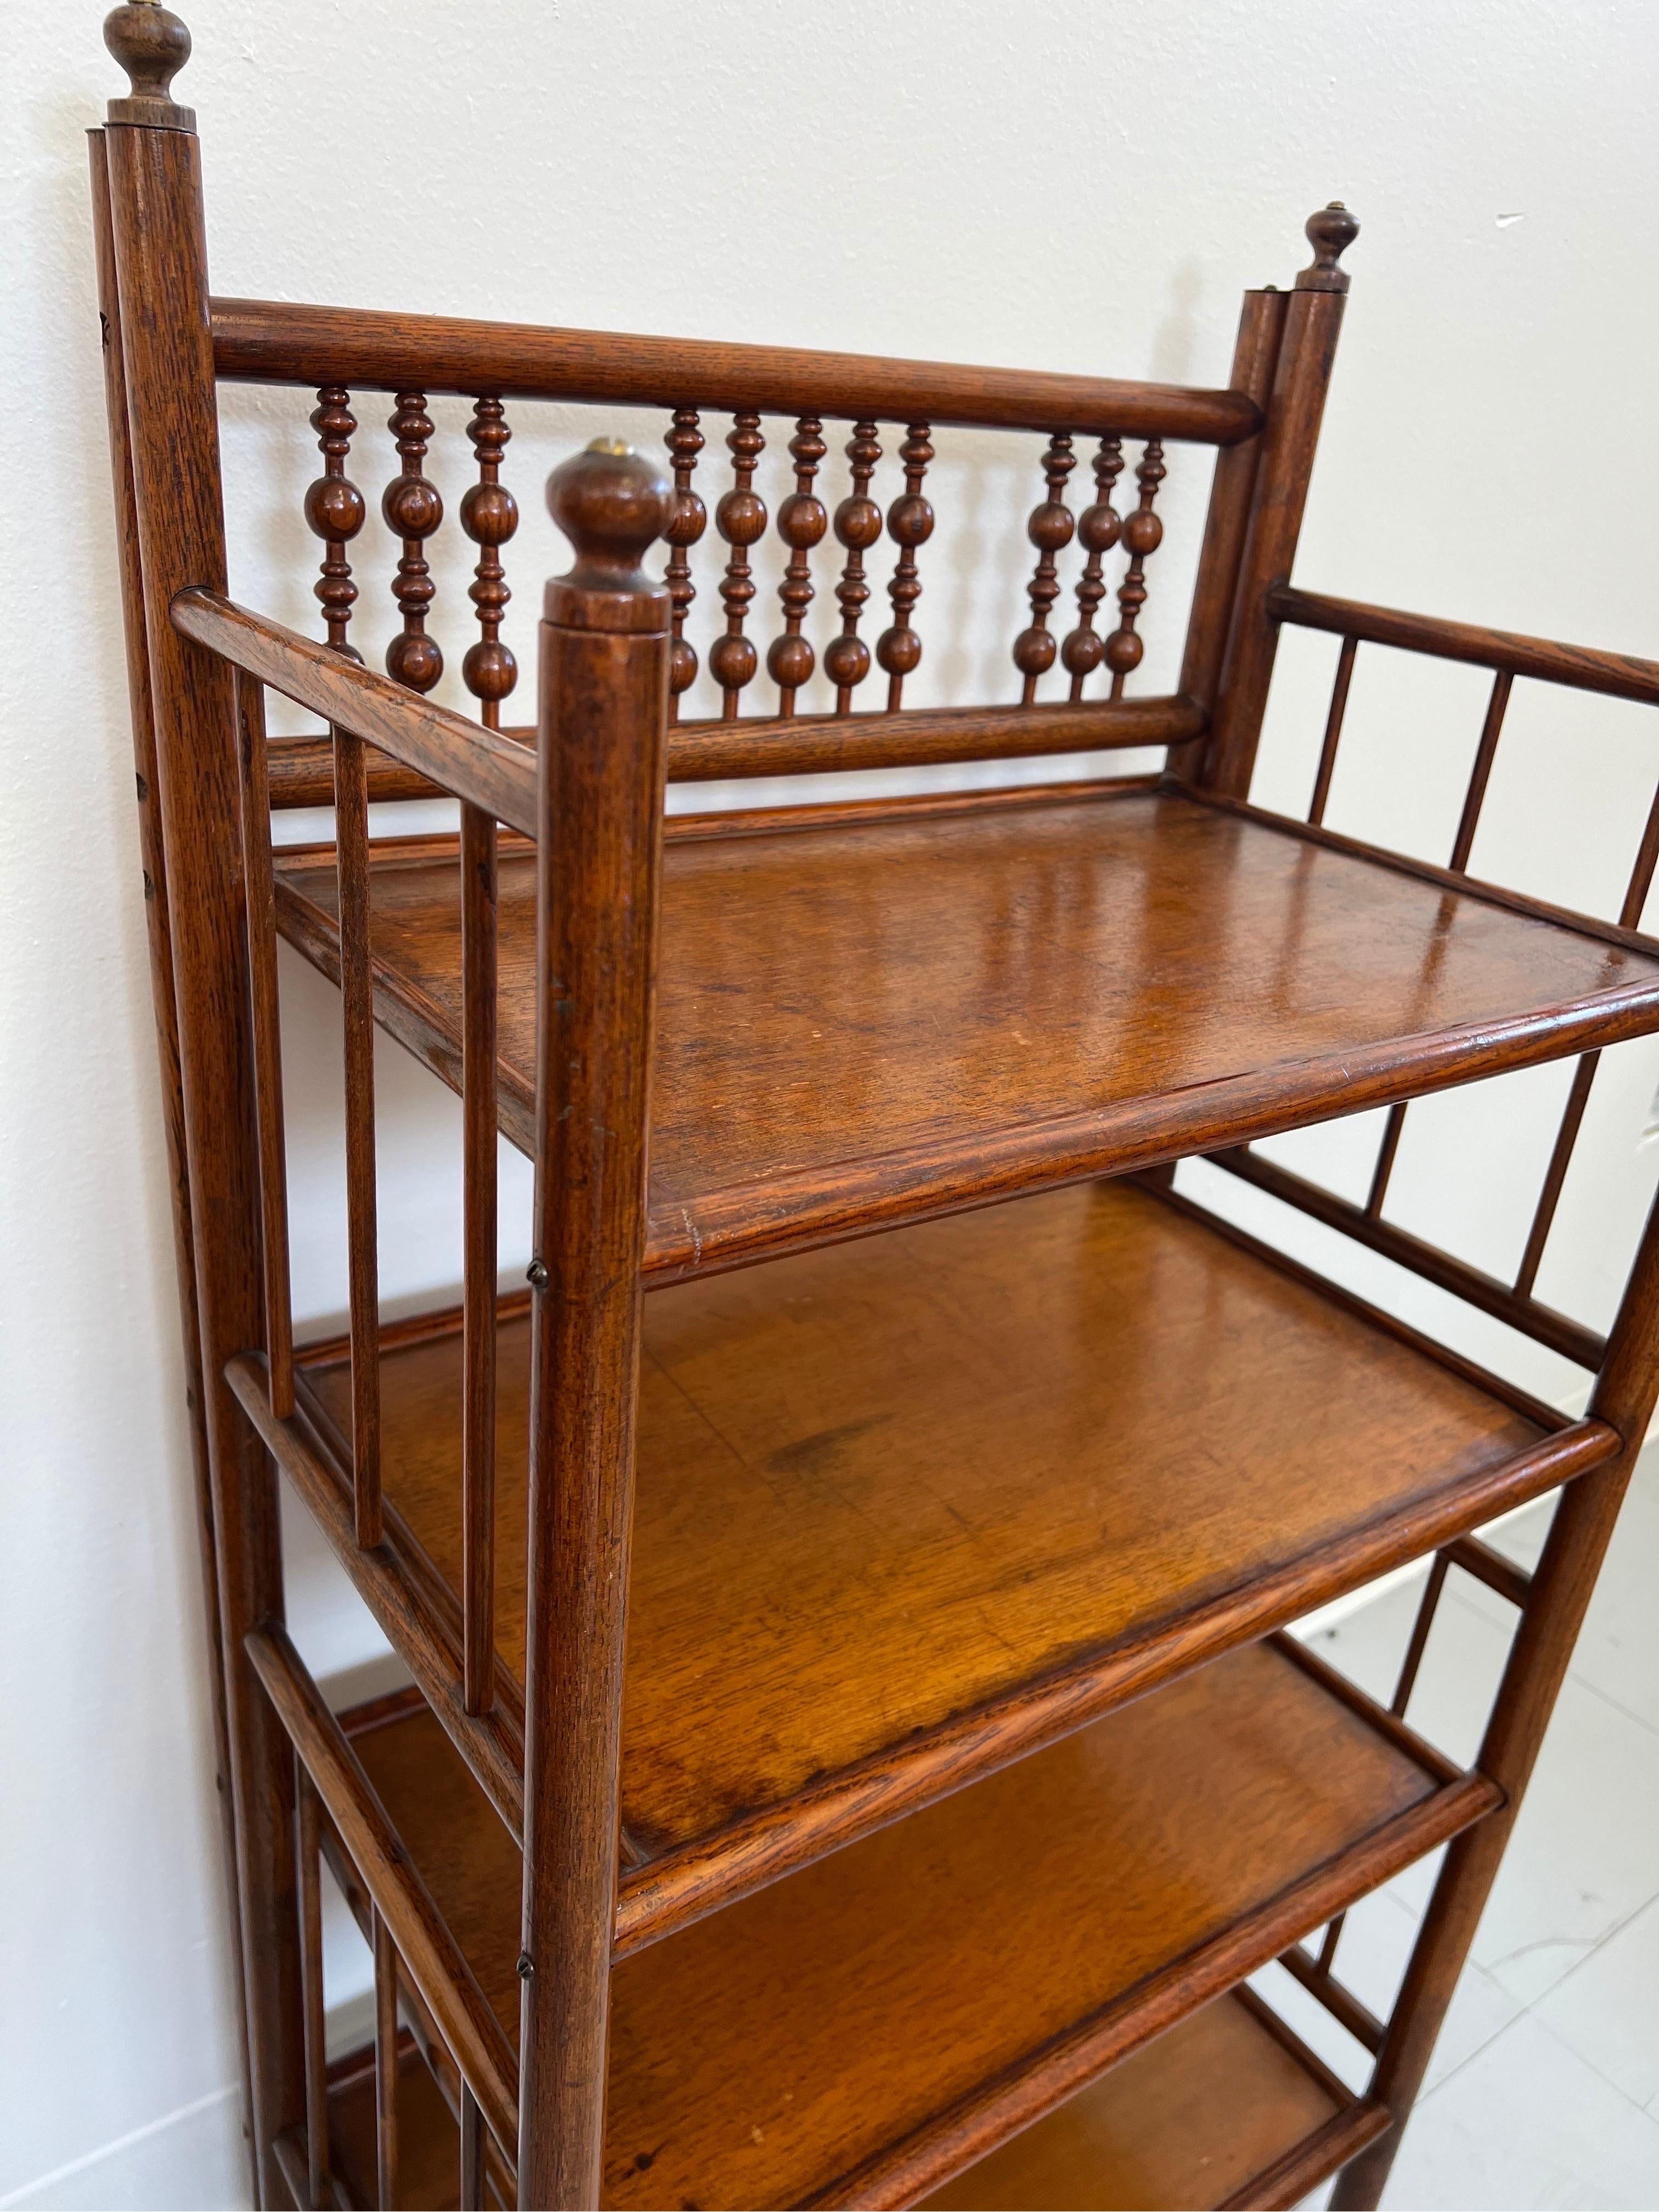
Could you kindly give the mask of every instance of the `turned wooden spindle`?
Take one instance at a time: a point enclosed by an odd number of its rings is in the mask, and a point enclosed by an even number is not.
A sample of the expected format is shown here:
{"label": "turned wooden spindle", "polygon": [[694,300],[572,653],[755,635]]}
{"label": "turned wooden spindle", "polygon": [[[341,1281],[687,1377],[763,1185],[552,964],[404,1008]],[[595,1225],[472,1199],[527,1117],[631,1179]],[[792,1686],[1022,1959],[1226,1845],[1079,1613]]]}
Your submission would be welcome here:
{"label": "turned wooden spindle", "polygon": [[129,76],[129,94],[107,101],[108,121],[195,132],[194,110],[173,101],[171,81],[190,59],[192,43],[188,27],[179,16],[154,0],[131,0],[113,9],[106,18],[103,31],[105,46]]}
{"label": "turned wooden spindle", "polygon": [[779,686],[779,717],[793,716],[797,690],[811,679],[817,660],[811,643],[799,633],[814,594],[808,556],[829,528],[827,511],[811,488],[827,449],[819,417],[805,416],[799,418],[797,432],[788,448],[795,466],[795,489],[779,507],[778,531],[792,551],[779,590],[786,628],[769,647],[767,663],[769,677]]}
{"label": "turned wooden spindle", "polygon": [[1136,471],[1139,505],[1121,523],[1121,540],[1131,557],[1119,594],[1120,624],[1106,642],[1105,659],[1112,672],[1110,698],[1121,697],[1125,678],[1141,662],[1144,643],[1134,626],[1147,596],[1144,577],[1145,562],[1161,543],[1164,526],[1152,509],[1158,489],[1165,475],[1161,440],[1149,440]]}
{"label": "turned wooden spindle", "polygon": [[666,442],[673,469],[674,495],[664,536],[672,549],[665,575],[672,605],[669,720],[678,720],[680,697],[695,682],[699,662],[696,649],[684,635],[684,625],[696,594],[689,556],[690,548],[701,539],[707,527],[707,511],[702,499],[691,489],[692,476],[705,441],[700,431],[698,410],[675,410]]}
{"label": "turned wooden spindle", "polygon": [[1359,223],[1341,202],[1333,202],[1308,218],[1304,232],[1315,250],[1315,260],[1297,276],[1296,289],[1302,291],[1321,290],[1346,293],[1351,284],[1348,272],[1339,266],[1340,257],[1358,235]]}
{"label": "turned wooden spindle", "polygon": [[891,506],[887,517],[888,532],[902,550],[889,590],[895,621],[878,642],[877,659],[889,676],[888,712],[900,708],[904,679],[916,669],[922,656],[922,642],[912,626],[913,611],[921,594],[915,550],[929,538],[934,526],[934,511],[921,489],[927,465],[934,456],[927,423],[909,423],[899,453],[905,471],[905,491]]}
{"label": "turned wooden spindle", "polygon": [[1027,535],[1039,556],[1029,589],[1032,621],[1016,640],[1012,653],[1023,678],[1022,704],[1034,703],[1038,678],[1054,665],[1058,643],[1048,627],[1050,614],[1060,594],[1056,558],[1074,536],[1074,518],[1064,501],[1066,482],[1075,465],[1072,437],[1060,433],[1051,435],[1043,462],[1047,495],[1028,519]]}
{"label": "turned wooden spindle", "polygon": [[501,703],[514,690],[517,679],[516,657],[500,639],[501,620],[511,597],[499,550],[515,533],[520,516],[514,494],[500,482],[501,457],[512,435],[499,398],[480,397],[468,429],[480,476],[463,497],[459,517],[464,531],[481,550],[469,596],[476,609],[483,636],[466,652],[462,672],[466,688],[481,703],[481,719],[488,728],[499,728]]}
{"label": "turned wooden spindle", "polygon": [[403,541],[392,591],[403,617],[403,629],[388,647],[386,666],[392,679],[419,693],[429,692],[442,677],[443,658],[437,642],[425,633],[425,621],[435,591],[423,550],[424,541],[439,527],[443,513],[441,498],[422,469],[434,429],[421,392],[403,392],[396,394],[396,407],[388,422],[402,464],[401,473],[386,486],[382,502],[382,514],[389,528]]}
{"label": "turned wooden spindle", "polygon": [[323,609],[328,644],[356,660],[362,657],[347,641],[347,627],[358,595],[346,549],[366,520],[366,504],[360,490],[346,477],[345,465],[357,423],[349,404],[349,393],[343,386],[328,386],[318,390],[319,404],[309,418],[324,459],[325,475],[311,483],[305,497],[304,511],[308,527],[325,544],[319,578],[313,589]]}
{"label": "turned wooden spindle", "polygon": [[710,672],[722,690],[722,715],[726,720],[736,717],[740,691],[754,677],[759,662],[755,645],[744,633],[744,620],[756,592],[747,550],[763,535],[769,518],[765,503],[752,489],[753,472],[764,445],[758,413],[738,413],[726,442],[733,457],[735,487],[722,496],[715,511],[716,529],[732,549],[720,588],[726,620],[726,632],[714,641],[709,656]]}
{"label": "turned wooden spindle", "polygon": [[1097,615],[1108,593],[1103,572],[1103,556],[1120,539],[1122,521],[1112,501],[1112,492],[1124,465],[1121,438],[1103,437],[1094,464],[1096,497],[1078,519],[1078,537],[1087,557],[1077,585],[1078,624],[1067,635],[1061,649],[1062,664],[1071,678],[1069,698],[1080,699],[1086,678],[1100,665],[1105,656],[1105,639],[1094,627]]}
{"label": "turned wooden spindle", "polygon": [[835,535],[848,555],[836,592],[842,619],[842,633],[828,645],[824,658],[825,672],[836,687],[836,713],[849,713],[854,688],[866,678],[871,664],[870,647],[857,635],[861,613],[871,595],[865,568],[865,553],[879,540],[884,523],[880,507],[869,495],[869,486],[882,454],[874,421],[860,421],[846,448],[852,479],[852,491],[837,507],[834,520]]}

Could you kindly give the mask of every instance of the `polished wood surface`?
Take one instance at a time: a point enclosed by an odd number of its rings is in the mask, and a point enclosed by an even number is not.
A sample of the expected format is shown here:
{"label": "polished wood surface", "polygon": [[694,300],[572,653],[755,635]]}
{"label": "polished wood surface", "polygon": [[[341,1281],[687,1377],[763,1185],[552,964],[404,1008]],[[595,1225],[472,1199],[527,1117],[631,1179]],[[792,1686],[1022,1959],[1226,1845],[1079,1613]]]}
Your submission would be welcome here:
{"label": "polished wood surface", "polygon": [[[1021,2079],[1039,2079],[1039,2109],[1150,2031],[1164,1970],[1191,1965],[1209,1944],[1395,1824],[1425,1814],[1445,1786],[1287,1653],[1258,1644],[638,1955],[614,1973],[604,2202],[617,2204],[767,2205],[836,2194],[841,2176],[864,2172],[871,2203],[903,2201],[876,2173],[897,2174],[905,2139],[927,2130],[935,2186],[1008,2120]],[[518,2013],[518,1858],[509,1838],[477,1792],[435,1720],[422,1714],[354,1738],[354,1748],[506,2026]]]}
{"label": "polished wood surface", "polygon": [[[641,1851],[665,1855],[779,1805],[818,1780],[1057,1676],[1146,1660],[1141,1644],[1178,1636],[1243,1587],[1282,1577],[1281,1619],[1303,1564],[1477,1481],[1540,1440],[1539,1424],[1147,1193],[1121,1183],[1058,1193],[662,1291],[646,1302],[623,1766],[624,1822]],[[460,1338],[453,1327],[417,1326],[385,1352],[386,1500],[453,1591],[461,1589]],[[518,1314],[501,1324],[498,1619],[502,1656],[523,1681],[528,1322]],[[301,1371],[346,1453],[349,1367],[325,1346]]]}
{"label": "polished wood surface", "polygon": [[1222,2205],[1333,2119],[1352,2100],[1336,2096],[1322,2069],[1303,2062],[1245,1997],[1231,1994],[1206,2007],[923,2200],[930,2212],[1183,2212]]}
{"label": "polished wood surface", "polygon": [[[746,835],[741,823],[666,850],[648,1265],[681,1273],[732,1255],[1188,1151],[1242,1127],[1257,1134],[1652,1026],[1659,1013],[1659,957],[1520,915],[1471,890],[1452,896],[1400,869],[1178,794],[1139,793],[986,809],[964,817]],[[459,1022],[459,888],[453,845],[416,842],[380,848],[374,870],[374,940],[381,1018],[453,1083]],[[501,872],[501,1126],[523,1149],[532,1147],[533,860],[503,849]],[[283,932],[329,973],[336,967],[332,856],[300,851],[278,860]]]}
{"label": "polished wood surface", "polygon": [[395,391],[418,368],[424,391],[591,401],[797,416],[807,407],[825,416],[908,422],[924,413],[932,422],[1049,431],[1057,422],[1083,430],[1231,445],[1260,431],[1262,413],[1243,392],[1009,369],[379,312],[220,297],[211,303],[215,367],[221,380],[317,386],[337,379],[350,386]]}

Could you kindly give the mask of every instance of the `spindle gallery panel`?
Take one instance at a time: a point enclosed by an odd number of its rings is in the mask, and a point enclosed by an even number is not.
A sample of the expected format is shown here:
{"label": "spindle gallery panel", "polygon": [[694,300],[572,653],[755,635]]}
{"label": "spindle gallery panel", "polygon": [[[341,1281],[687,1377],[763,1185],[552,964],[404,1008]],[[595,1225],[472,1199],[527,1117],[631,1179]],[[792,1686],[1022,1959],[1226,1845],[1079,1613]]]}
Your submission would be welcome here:
{"label": "spindle gallery panel", "polygon": [[[659,561],[674,595],[676,713],[684,719],[1061,700],[1168,693],[1176,688],[1213,457],[1206,447],[1150,440],[766,416],[319,388],[316,391],[221,386],[233,594],[300,630],[349,644],[369,664],[465,713],[495,700],[507,727],[534,720],[528,682],[544,579],[568,567],[568,548],[542,508],[541,488],[551,466],[597,434],[617,434],[659,460],[678,495]],[[903,772],[921,783],[985,781],[983,769]],[[273,729],[305,727],[297,712]]]}

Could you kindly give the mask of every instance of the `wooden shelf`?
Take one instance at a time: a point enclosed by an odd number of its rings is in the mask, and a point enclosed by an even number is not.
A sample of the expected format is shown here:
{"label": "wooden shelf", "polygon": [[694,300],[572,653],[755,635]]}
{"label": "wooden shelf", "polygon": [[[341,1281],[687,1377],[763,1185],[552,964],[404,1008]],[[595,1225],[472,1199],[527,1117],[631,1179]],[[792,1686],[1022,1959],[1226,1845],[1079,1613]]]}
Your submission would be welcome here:
{"label": "wooden shelf", "polygon": [[[647,1301],[623,1740],[624,1944],[767,1878],[1434,1543],[1612,1449],[1611,1433],[1583,1424],[1555,1432],[1460,1370],[1170,1200],[1121,1182],[1058,1192],[666,1290]],[[388,1534],[453,1620],[460,1570],[459,1334],[453,1316],[389,1331],[380,1372]],[[497,1572],[499,1646],[522,1702],[528,1322],[509,1315],[501,1327]],[[342,1346],[306,1353],[300,1382],[336,1458],[348,1464],[349,1371]]]}
{"label": "wooden shelf", "polygon": [[[1659,959],[1636,938],[1563,916],[1234,807],[1141,786],[970,797],[805,820],[783,813],[672,822],[665,872],[647,1270],[672,1274],[1070,1178],[1168,1158],[1641,1031],[1659,1022]],[[459,1084],[459,876],[453,839],[375,847],[372,939],[380,1018],[448,1083]],[[526,1152],[533,1148],[534,853],[505,840],[500,872],[501,1127]],[[331,848],[278,854],[278,916],[283,933],[328,974],[337,975],[337,886]]]}
{"label": "wooden shelf", "polygon": [[[1387,2124],[1382,2110],[1355,2098],[1246,1990],[1218,1998],[924,2199],[931,2212],[1200,2212],[1200,2208],[1292,2204]],[[443,2212],[458,2203],[459,2127],[434,2078],[412,2050],[399,2075],[398,2212]],[[376,2189],[372,2053],[332,2069],[329,2126],[335,2170],[356,2203],[373,2203]]]}
{"label": "wooden shelf", "polygon": [[[613,1973],[605,2202],[620,2206],[903,2203],[922,2195],[1234,1984],[1323,1918],[1498,1802],[1491,1784],[1454,1771],[1292,1646],[1253,1645],[622,1961]],[[509,2035],[518,2031],[520,1873],[518,1853],[435,1719],[414,1700],[388,1718],[384,1702],[347,1726],[369,1778]],[[1330,2108],[1279,2091],[1273,2108],[1279,2153],[1333,2118]]]}

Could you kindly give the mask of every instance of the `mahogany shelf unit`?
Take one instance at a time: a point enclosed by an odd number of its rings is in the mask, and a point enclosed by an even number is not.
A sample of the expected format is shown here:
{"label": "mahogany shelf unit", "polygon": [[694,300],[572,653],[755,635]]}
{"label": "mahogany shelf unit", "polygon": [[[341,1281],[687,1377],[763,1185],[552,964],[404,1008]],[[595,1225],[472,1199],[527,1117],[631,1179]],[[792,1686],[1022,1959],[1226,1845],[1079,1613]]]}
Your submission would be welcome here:
{"label": "mahogany shelf unit", "polygon": [[[1659,1385],[1659,1229],[1650,1218],[1607,1334],[1540,1297],[1539,1277],[1602,1052],[1659,1030],[1659,943],[1641,927],[1659,860],[1659,793],[1598,916],[1564,911],[1474,870],[1482,809],[1516,681],[1659,702],[1655,663],[1312,595],[1289,584],[1358,227],[1337,204],[1314,215],[1295,289],[1248,293],[1226,382],[1203,388],[212,297],[193,115],[170,95],[189,34],[155,0],[126,0],[105,31],[132,85],[92,139],[93,192],[145,878],[257,2198],[260,2206],[1176,2206],[1376,2205],[1524,1790]],[[1339,836],[1324,821],[1360,647],[1483,666],[1493,679],[1446,866]],[[1576,1065],[1514,1273],[1501,1279],[1392,1216],[1389,1184],[1411,1100],[1568,1055]],[[959,517],[933,442],[969,427],[1028,473],[1031,563],[1000,696],[945,708],[915,696],[931,635],[921,574]],[[280,938],[338,985],[344,1044],[348,1329],[295,1343],[278,975]],[[323,460],[304,511],[320,547],[321,641],[229,600],[217,386],[240,380],[301,392]],[[1572,1419],[1224,1221],[1174,1164],[1200,1156],[1581,1368],[1592,1385]],[[374,1076],[379,1030],[461,1095],[463,1281],[413,1319],[382,1316]],[[666,472],[608,434],[554,470],[548,498],[576,559],[546,590],[534,729],[502,726],[519,666],[507,641],[509,403],[660,409]],[[288,1480],[408,1670],[408,1686],[338,1716],[287,1632],[278,1495]],[[1512,1604],[1516,1633],[1479,1753],[1464,1767],[1414,1735],[1407,1711],[1440,1593],[1455,1572]],[[1278,639],[1287,624],[1341,640],[1305,820],[1249,801]],[[1387,1711],[1312,1657],[1290,1632],[1310,1610],[1419,1559],[1429,1579]],[[1133,693],[1161,579],[1162,483],[1210,451],[1213,472],[1176,688]],[[1444,1848],[1409,1966],[1385,2019],[1340,1978],[1343,1916],[1409,1864]],[[349,475],[364,396],[386,392],[398,469],[381,501],[400,625],[378,673],[351,646],[368,506]],[[453,516],[477,555],[458,672],[474,714],[440,703],[447,607],[429,558],[452,460],[427,406],[465,396],[471,476]],[[672,811],[671,784],[981,764],[956,786],[693,814]],[[1314,1183],[1255,1142],[1372,1106],[1388,1109],[1364,1200]],[[341,1890],[371,1949],[374,2041],[329,2060],[325,1882]],[[1249,1986],[1275,1960],[1325,2006],[1358,2056],[1340,2079]],[[526,1287],[500,1289],[500,1133],[535,1162]],[[1531,1575],[1480,1540],[1484,1522],[1548,1494],[1552,1532]],[[373,801],[459,801],[458,828],[385,836]],[[1045,757],[1064,780],[994,788],[982,764]],[[268,690],[315,716],[319,734],[267,736]],[[283,843],[276,816],[331,809],[326,843]],[[1161,752],[1155,772],[1077,774],[1078,756]]]}

